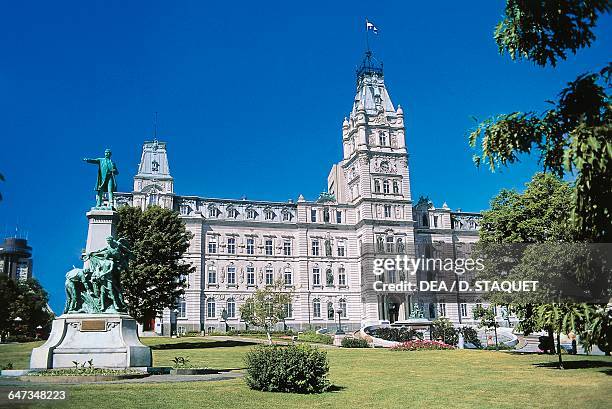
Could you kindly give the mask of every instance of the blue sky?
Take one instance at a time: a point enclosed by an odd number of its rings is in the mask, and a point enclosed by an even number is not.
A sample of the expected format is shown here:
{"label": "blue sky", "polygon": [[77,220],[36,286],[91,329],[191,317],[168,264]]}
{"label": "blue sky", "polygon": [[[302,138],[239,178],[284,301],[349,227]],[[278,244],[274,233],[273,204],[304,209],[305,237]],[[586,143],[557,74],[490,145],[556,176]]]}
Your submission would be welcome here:
{"label": "blue sky", "polygon": [[34,272],[50,293],[53,310],[60,313],[64,302],[63,285],[65,271],[77,263],[87,235],[85,212],[94,204],[94,169],[80,161],[83,156],[99,156],[109,146],[119,167],[119,189],[129,190],[138,164],[142,142],[152,137],[154,112],[159,112],[159,139],[167,141],[176,193],[217,197],[286,200],[302,194],[312,200],[325,188],[329,167],[342,158],[341,123],[350,110],[355,88],[354,69],[363,56],[365,16],[375,23],[381,32],[371,43],[376,56],[385,63],[385,77],[393,102],[404,107],[413,196],[427,195],[439,206],[446,200],[451,208],[475,211],[487,208],[489,199],[504,187],[521,187],[538,166],[532,159],[496,174],[473,167],[465,135],[476,117],[517,110],[543,110],[564,84],[581,73],[602,67],[610,60],[610,16],[600,20],[595,44],[552,69],[541,69],[528,62],[514,63],[499,54],[491,35],[503,12],[503,2],[268,2],[165,2],[4,2],[0,8],[0,170],[8,180],[0,186],[5,201],[0,202],[0,234],[12,234],[16,226],[27,234],[34,251]]}

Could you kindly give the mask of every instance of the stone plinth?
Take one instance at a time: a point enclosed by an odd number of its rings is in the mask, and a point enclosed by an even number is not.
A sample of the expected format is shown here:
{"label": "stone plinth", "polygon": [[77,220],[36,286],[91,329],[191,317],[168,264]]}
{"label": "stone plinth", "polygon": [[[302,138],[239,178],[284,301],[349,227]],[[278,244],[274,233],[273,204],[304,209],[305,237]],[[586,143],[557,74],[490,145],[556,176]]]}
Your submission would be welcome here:
{"label": "stone plinth", "polygon": [[136,321],[128,315],[122,314],[64,314],[54,320],[51,333],[46,343],[32,351],[30,369],[44,369],[74,367],[73,361],[83,363],[93,359],[93,367],[117,368],[140,367],[150,367],[152,363],[152,356],[150,348],[142,344],[138,338]]}
{"label": "stone plinth", "polygon": [[93,208],[86,214],[89,222],[86,249],[87,253],[106,247],[106,239],[109,235],[115,237],[117,218],[117,212],[110,209],[101,209]]}

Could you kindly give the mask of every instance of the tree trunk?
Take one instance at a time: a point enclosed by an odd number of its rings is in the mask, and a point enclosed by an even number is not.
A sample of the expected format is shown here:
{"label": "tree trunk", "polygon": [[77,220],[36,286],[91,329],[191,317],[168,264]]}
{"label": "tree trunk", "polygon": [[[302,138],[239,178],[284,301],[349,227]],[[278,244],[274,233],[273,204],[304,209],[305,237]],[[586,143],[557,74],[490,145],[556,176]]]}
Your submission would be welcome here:
{"label": "tree trunk", "polygon": [[557,335],[557,350],[559,363],[558,364],[559,369],[564,369],[563,363],[562,360],[562,356],[560,340],[560,332],[558,332]]}
{"label": "tree trunk", "polygon": [[555,352],[555,345],[554,334],[552,330],[553,329],[548,329],[549,342],[553,349],[549,350],[549,354],[554,354]]}

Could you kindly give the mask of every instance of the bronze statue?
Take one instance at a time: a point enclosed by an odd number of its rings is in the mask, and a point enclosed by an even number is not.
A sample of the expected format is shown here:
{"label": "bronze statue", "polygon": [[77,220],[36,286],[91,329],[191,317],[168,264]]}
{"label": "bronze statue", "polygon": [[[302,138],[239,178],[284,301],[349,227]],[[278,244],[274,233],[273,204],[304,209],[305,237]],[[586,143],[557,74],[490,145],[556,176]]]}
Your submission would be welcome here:
{"label": "bronze statue", "polygon": [[112,154],[110,149],[106,149],[104,157],[92,159],[88,158],[83,159],[85,162],[98,165],[98,171],[95,191],[97,192],[96,201],[96,207],[101,208],[103,203],[104,194],[107,193],[109,206],[108,207],[113,208],[114,202],[114,193],[117,189],[117,185],[115,176],[119,173],[115,164],[111,159]]}
{"label": "bronze statue", "polygon": [[108,244],[105,248],[84,255],[84,261],[89,261],[89,265],[82,269],[74,268],[66,274],[66,291],[67,299],[64,313],[126,313],[127,309],[121,293],[120,282],[120,275],[127,267],[131,252],[126,240],[122,238],[117,240],[110,236],[106,239]]}

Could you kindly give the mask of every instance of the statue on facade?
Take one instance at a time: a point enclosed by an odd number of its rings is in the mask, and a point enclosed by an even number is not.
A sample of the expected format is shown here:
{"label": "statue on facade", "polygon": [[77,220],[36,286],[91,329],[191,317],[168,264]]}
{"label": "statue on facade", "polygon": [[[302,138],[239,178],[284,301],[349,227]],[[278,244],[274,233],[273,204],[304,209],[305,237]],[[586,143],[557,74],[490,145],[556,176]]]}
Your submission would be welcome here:
{"label": "statue on facade", "polygon": [[102,207],[104,195],[106,192],[108,195],[108,199],[109,207],[112,208],[114,203],[114,193],[117,189],[116,179],[115,176],[119,173],[115,164],[111,159],[112,154],[110,149],[106,149],[105,154],[103,158],[96,158],[92,159],[88,158],[83,159],[85,162],[98,165],[98,170],[96,186],[94,190],[97,192],[96,203],[96,207]]}
{"label": "statue on facade", "polygon": [[412,304],[412,308],[409,319],[410,318],[413,319],[423,319],[424,317],[423,311],[422,311],[417,303]]}
{"label": "statue on facade", "polygon": [[400,238],[398,238],[397,243],[397,251],[400,255],[401,254],[405,253],[405,246],[402,239]]}
{"label": "statue on facade", "polygon": [[328,269],[326,273],[326,285],[329,286],[333,286],[334,284],[334,278],[333,273],[331,269]]}
{"label": "statue on facade", "polygon": [[328,257],[332,256],[332,249],[331,242],[329,238],[328,237],[325,241],[324,246],[325,244],[325,255]]}
{"label": "statue on facade", "polygon": [[127,309],[121,293],[120,282],[120,275],[127,267],[131,252],[126,240],[122,238],[117,240],[110,235],[107,239],[107,246],[102,249],[88,253],[83,257],[84,261],[89,261],[89,265],[81,269],[75,267],[67,273],[65,284],[67,299],[64,313],[126,313]]}

